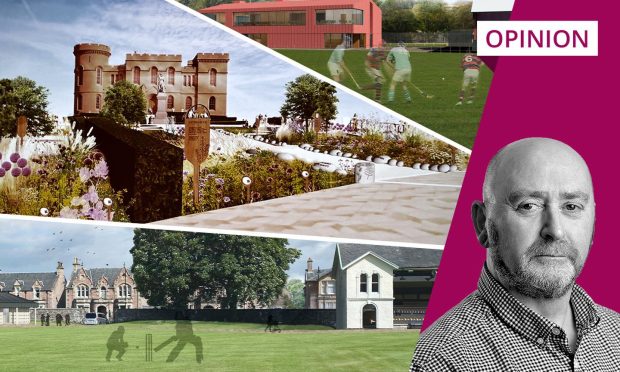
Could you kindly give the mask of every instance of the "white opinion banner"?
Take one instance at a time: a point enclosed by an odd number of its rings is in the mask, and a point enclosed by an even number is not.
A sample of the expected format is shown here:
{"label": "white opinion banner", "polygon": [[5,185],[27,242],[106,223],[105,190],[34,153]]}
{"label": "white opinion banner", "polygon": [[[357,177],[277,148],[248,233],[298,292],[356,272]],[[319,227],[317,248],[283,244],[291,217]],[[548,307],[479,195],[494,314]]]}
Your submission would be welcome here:
{"label": "white opinion banner", "polygon": [[481,56],[598,56],[598,21],[477,21],[477,54]]}

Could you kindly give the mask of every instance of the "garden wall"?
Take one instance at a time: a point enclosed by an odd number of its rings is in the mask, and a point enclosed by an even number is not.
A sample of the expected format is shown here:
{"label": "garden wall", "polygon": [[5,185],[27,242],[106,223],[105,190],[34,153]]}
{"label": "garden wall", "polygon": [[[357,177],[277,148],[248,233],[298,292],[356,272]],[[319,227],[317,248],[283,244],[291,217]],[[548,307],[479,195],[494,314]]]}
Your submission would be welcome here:
{"label": "garden wall", "polygon": [[180,216],[182,211],[183,159],[183,152],[182,148],[177,147],[141,132],[119,125],[108,119],[97,117],[77,117],[69,119],[76,122],[76,130],[81,129],[84,137],[92,127],[91,135],[95,136],[98,149],[103,153],[108,164],[110,181],[111,185],[115,191],[126,190],[124,200],[131,222],[140,223],[146,223]]}
{"label": "garden wall", "polygon": [[271,314],[275,320],[283,324],[313,324],[320,325],[335,326],[336,318],[336,309],[253,309],[249,310],[219,309],[186,310],[182,312],[175,312],[174,310],[156,309],[120,309],[115,311],[114,322],[122,322],[142,320],[168,320],[183,319],[203,321],[239,322],[248,323],[266,323],[269,315]]}
{"label": "garden wall", "polygon": [[37,323],[40,327],[40,320],[41,314],[45,314],[49,313],[50,317],[50,326],[56,326],[56,314],[61,314],[63,318],[63,327],[65,320],[65,315],[69,313],[71,324],[80,324],[85,315],[88,311],[88,309],[78,308],[58,308],[54,309],[38,308],[36,311],[36,320],[35,317],[35,309],[30,309],[30,314],[31,324]]}

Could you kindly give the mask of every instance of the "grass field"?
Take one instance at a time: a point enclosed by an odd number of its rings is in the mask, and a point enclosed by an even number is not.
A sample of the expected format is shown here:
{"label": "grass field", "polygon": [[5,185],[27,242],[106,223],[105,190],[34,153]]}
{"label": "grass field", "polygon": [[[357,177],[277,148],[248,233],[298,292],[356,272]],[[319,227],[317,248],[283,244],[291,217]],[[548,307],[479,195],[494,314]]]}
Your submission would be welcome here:
{"label": "grass field", "polygon": [[[463,53],[410,53],[413,69],[411,81],[424,92],[435,97],[431,99],[424,98],[414,88],[410,88],[414,103],[407,103],[402,96],[402,92],[397,89],[395,102],[391,103],[387,102],[387,88],[391,76],[384,71],[387,81],[383,89],[381,104],[469,148],[472,147],[488,92],[493,73],[486,66],[481,70],[476,98],[472,105],[455,106],[462,84],[463,74],[460,64]],[[330,78],[327,62],[331,54],[330,50],[280,50],[278,52]],[[361,50],[348,50],[345,54],[345,63],[360,86],[373,83],[365,71],[364,63],[367,51]],[[374,90],[359,90],[352,78],[345,72],[342,84],[374,100]]]}
{"label": "grass field", "polygon": [[[200,369],[219,371],[403,371],[407,369],[418,335],[418,331],[371,330],[367,331],[339,330],[318,326],[282,326],[282,333],[265,333],[263,324],[206,322],[179,322],[183,329],[189,328],[202,340],[204,360],[198,365],[194,345],[187,343],[173,362],[165,362],[175,345],[174,341],[153,354],[152,361],[145,361],[145,334],[151,334],[153,349],[176,334],[177,321],[142,321],[107,325],[89,326],[73,325],[68,327],[42,326],[0,327],[0,344],[3,350],[0,371],[26,370],[31,371],[47,370],[70,371],[131,371],[152,370],[183,371]],[[128,344],[126,353],[119,362],[114,351],[110,362],[105,361],[108,337],[121,325],[125,328],[124,341]]]}

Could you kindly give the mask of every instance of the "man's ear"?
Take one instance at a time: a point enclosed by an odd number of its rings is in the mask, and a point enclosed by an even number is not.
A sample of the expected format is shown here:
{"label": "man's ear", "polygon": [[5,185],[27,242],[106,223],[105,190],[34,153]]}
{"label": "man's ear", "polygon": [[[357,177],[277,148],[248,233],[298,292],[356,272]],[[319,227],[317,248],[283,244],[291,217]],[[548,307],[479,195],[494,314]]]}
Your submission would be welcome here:
{"label": "man's ear", "polygon": [[486,213],[487,213],[485,205],[482,201],[475,201],[472,205],[471,209],[471,213],[474,226],[477,238],[479,242],[483,247],[488,248],[489,246],[488,232],[486,228],[486,222],[487,218]]}

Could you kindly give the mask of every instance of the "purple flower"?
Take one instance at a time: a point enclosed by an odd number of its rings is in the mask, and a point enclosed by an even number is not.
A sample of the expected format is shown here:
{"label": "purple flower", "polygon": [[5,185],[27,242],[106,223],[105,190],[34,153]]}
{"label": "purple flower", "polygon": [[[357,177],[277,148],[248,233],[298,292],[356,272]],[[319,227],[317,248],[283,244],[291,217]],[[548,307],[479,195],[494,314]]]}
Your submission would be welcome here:
{"label": "purple flower", "polygon": [[22,171],[22,175],[26,177],[28,177],[31,173],[31,168],[27,167],[24,167]]}
{"label": "purple flower", "polygon": [[27,163],[28,163],[26,159],[24,158],[19,158],[17,161],[17,163],[18,167],[22,168],[26,167]]}
{"label": "purple flower", "polygon": [[0,177],[4,177],[6,173],[5,169],[4,168],[0,168]]}
{"label": "purple flower", "polygon": [[82,199],[88,202],[95,203],[99,200],[99,199],[95,186],[90,186],[88,192],[82,196]]}
{"label": "purple flower", "polygon": [[21,168],[13,168],[11,171],[11,175],[14,177],[19,177],[21,174]]}
{"label": "purple flower", "polygon": [[19,153],[15,153],[11,154],[9,159],[10,159],[11,162],[16,163],[20,157]]}
{"label": "purple flower", "polygon": [[84,183],[88,181],[89,180],[91,176],[91,172],[88,168],[84,167],[79,169],[79,176],[80,180]]}
{"label": "purple flower", "polygon": [[106,179],[108,175],[108,170],[107,163],[104,161],[106,160],[102,160],[96,164],[93,170],[92,174],[94,177]]}
{"label": "purple flower", "polygon": [[67,218],[76,219],[78,218],[78,214],[77,210],[72,209],[68,207],[63,207],[59,213],[59,216],[62,218]]}
{"label": "purple flower", "polygon": [[87,158],[84,160],[84,164],[87,166],[88,166],[92,165],[93,161],[91,160],[93,159]]}
{"label": "purple flower", "polygon": [[6,171],[12,170],[11,169],[12,166],[10,162],[6,162],[6,161],[2,163],[1,167]]}
{"label": "purple flower", "polygon": [[225,183],[224,179],[220,178],[216,178],[215,181],[218,185],[223,185]]}
{"label": "purple flower", "polygon": [[189,175],[189,171],[185,170],[183,172],[183,176],[188,176]]}

